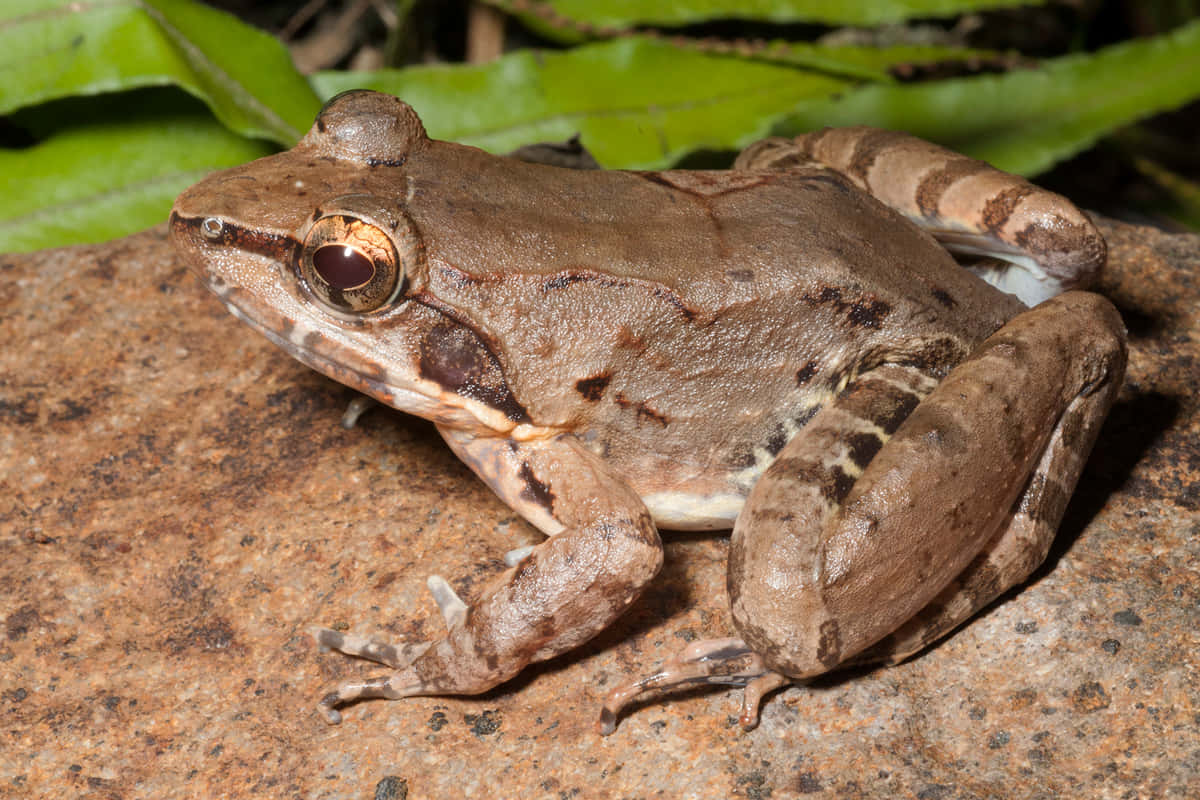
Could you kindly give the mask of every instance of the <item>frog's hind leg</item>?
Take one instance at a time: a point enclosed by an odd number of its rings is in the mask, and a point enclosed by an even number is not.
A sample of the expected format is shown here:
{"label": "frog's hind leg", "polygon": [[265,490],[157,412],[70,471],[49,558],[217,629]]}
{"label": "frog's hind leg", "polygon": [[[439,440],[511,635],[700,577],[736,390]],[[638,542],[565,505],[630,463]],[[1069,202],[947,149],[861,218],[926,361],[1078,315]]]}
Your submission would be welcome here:
{"label": "frog's hind leg", "polygon": [[1068,289],[1085,287],[1093,282],[1106,261],[1106,242],[1089,218],[1064,197],[982,162],[904,133],[865,127],[823,129],[790,139],[772,138],[757,142],[740,154],[733,168],[752,170],[783,170],[803,166],[819,166],[834,171],[929,232],[965,265],[986,281],[1032,305]]}
{"label": "frog's hind leg", "polygon": [[[771,475],[797,473],[802,480],[783,479],[787,487],[774,497],[748,501],[736,525],[729,558],[728,589],[736,617],[745,585],[765,582],[783,593],[804,593],[808,581],[804,565],[814,562],[815,536],[790,537],[790,541],[763,543],[763,532],[790,528],[812,533],[821,531],[864,468],[914,407],[937,385],[937,380],[913,366],[885,365],[853,379],[841,394],[819,411],[783,449],[764,477],[766,487],[777,483]],[[689,645],[654,674],[614,689],[605,701],[599,726],[602,733],[610,733],[618,713],[635,698],[650,689],[664,690],[688,685],[725,684],[745,687],[741,723],[747,730],[757,724],[759,703],[765,694],[793,680],[764,662],[762,652],[741,638],[701,641]],[[825,654],[820,642],[811,651]],[[801,675],[824,671],[819,667]],[[779,616],[768,609],[765,615]],[[747,582],[746,572],[755,578]]]}
{"label": "frog's hind leg", "polygon": [[745,687],[743,709],[739,720],[744,729],[750,730],[757,725],[759,708],[762,698],[768,693],[791,682],[789,678],[767,668],[758,654],[737,638],[695,641],[678,653],[653,674],[614,689],[605,699],[596,729],[604,736],[615,731],[617,718],[623,709],[645,692],[653,690],[668,690],[686,686],[715,685],[728,685]]}
{"label": "frog's hind leg", "polygon": [[[814,459],[805,430],[787,445],[754,488],[734,530],[729,575],[732,613],[739,633],[769,667],[799,680],[855,661],[902,658],[949,631],[1003,591],[1024,579],[1044,557],[1082,464],[1119,389],[1125,363],[1124,332],[1117,312],[1103,297],[1068,292],[1014,318],[960,364],[911,412],[857,476],[846,474],[846,490],[825,509],[812,499],[812,477],[838,470]],[[877,385],[879,369],[858,379]],[[879,651],[866,652],[887,636],[894,638]],[[853,390],[838,402],[853,402]]]}
{"label": "frog's hind leg", "polygon": [[854,663],[899,663],[944,637],[1014,585],[1024,582],[1046,558],[1073,492],[1104,420],[1104,413],[1095,413],[1097,408],[1107,411],[1120,387],[1120,372],[1093,393],[1077,395],[1063,414],[1025,488],[1011,508],[1007,520],[966,569],[933,600],[900,628],[849,660]]}
{"label": "frog's hind leg", "polygon": [[[731,545],[728,576],[731,610],[742,644],[760,658],[761,674],[806,679],[848,663],[901,659],[953,629],[1001,592],[1023,580],[1043,559],[1083,463],[1120,386],[1125,362],[1123,330],[1117,311],[1102,297],[1070,292],[1016,317],[988,340],[929,392],[928,381],[914,365],[886,364],[859,375],[788,443],[755,485],[737,521]],[[684,663],[644,682],[647,688],[710,680],[726,668],[720,662],[702,668]],[[640,681],[624,691],[635,695],[644,689]]]}

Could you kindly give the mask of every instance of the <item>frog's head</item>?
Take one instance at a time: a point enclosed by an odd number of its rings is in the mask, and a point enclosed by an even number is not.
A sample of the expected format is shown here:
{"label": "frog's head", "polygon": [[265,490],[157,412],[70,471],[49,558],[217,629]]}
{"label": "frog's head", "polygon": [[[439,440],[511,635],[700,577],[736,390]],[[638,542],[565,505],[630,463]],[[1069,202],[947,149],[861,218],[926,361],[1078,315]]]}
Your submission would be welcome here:
{"label": "frog's head", "polygon": [[465,414],[494,428],[523,422],[524,412],[509,393],[497,361],[479,335],[423,291],[428,275],[421,232],[404,208],[405,162],[430,144],[419,119],[409,106],[390,96],[365,91],[339,94],[324,107],[309,134],[292,150],[210,176],[178,196],[170,217],[172,241],[204,283],[238,316],[303,362],[337,380],[402,410],[440,421],[459,419]]}

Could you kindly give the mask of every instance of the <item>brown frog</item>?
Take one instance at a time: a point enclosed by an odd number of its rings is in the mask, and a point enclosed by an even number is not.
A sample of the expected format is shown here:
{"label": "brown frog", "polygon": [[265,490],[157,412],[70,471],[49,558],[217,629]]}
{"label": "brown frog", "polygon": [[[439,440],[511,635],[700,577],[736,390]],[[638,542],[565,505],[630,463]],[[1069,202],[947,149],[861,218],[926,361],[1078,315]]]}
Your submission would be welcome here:
{"label": "brown frog", "polygon": [[[295,149],[208,177],[179,197],[171,216],[173,239],[202,279],[233,312],[304,363],[388,405],[432,420],[451,448],[510,506],[548,536],[540,545],[520,551],[469,607],[436,575],[428,582],[449,630],[435,641],[393,644],[319,628],[319,644],[391,666],[390,675],[338,687],[319,704],[331,723],[341,720],[337,707],[359,698],[480,693],[593,637],[633,603],[662,565],[659,529],[733,529],[727,583],[737,638],[694,643],[658,672],[611,693],[600,726],[610,732],[622,706],[645,689],[712,681],[745,686],[743,723],[753,726],[763,692],[850,663],[897,661],[937,640],[1040,564],[1124,373],[1124,330],[1116,310],[1100,296],[1068,289],[1088,283],[1105,261],[1104,239],[1069,201],[975,161],[902,134],[866,129],[833,130],[752,145],[729,171],[583,171],[523,162],[428,138],[414,110],[389,95],[354,91],[332,99]],[[1006,257],[1010,267],[987,263],[980,273],[1038,305],[1031,309],[957,264],[946,249]]]}

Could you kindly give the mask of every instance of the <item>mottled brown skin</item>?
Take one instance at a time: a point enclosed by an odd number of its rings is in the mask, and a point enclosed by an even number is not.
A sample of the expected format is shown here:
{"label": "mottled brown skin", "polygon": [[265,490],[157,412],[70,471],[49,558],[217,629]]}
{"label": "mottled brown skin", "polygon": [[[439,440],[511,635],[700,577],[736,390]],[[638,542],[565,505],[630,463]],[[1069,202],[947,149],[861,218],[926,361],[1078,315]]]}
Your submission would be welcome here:
{"label": "mottled brown skin", "polygon": [[[1072,205],[1027,183],[908,137],[859,129],[768,142],[746,152],[734,172],[606,172],[523,163],[427,138],[415,112],[393,97],[358,91],[331,100],[306,138],[291,151],[213,176],[181,195],[172,214],[173,236],[202,278],[234,312],[307,364],[388,404],[432,420],[457,454],[507,503],[551,537],[491,583],[469,608],[437,577],[429,584],[449,627],[441,640],[395,646],[319,629],[320,643],[392,666],[391,676],[340,687],[321,703],[333,722],[339,705],[357,698],[480,692],[591,637],[618,616],[654,576],[663,558],[656,526],[705,529],[735,526],[730,568],[731,607],[742,639],[692,647],[657,675],[617,691],[605,708],[608,729],[622,704],[645,688],[718,681],[747,685],[746,721],[764,691],[862,656],[885,661],[911,652],[952,628],[1039,563],[1122,374],[1124,330],[1109,303],[1075,292],[1032,311],[959,267],[934,239],[872,194],[976,249],[1022,250],[1018,260],[1043,258],[1057,271],[1073,252],[1086,279],[1104,242]],[[349,262],[373,261],[370,284],[343,286],[316,266],[342,258],[341,241]],[[972,206],[960,190],[963,179],[993,188]],[[1048,212],[1069,223],[1031,230]]]}

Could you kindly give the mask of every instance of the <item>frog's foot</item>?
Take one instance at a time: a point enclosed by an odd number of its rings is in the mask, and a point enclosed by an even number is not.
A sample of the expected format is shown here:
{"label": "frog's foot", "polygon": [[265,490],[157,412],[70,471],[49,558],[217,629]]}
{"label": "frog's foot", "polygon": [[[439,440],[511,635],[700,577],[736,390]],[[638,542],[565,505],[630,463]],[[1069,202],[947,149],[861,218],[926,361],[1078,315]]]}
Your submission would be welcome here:
{"label": "frog's foot", "polygon": [[355,427],[359,419],[363,414],[381,403],[374,399],[365,395],[359,395],[349,401],[345,410],[342,415],[340,423],[343,428],[348,430]]}
{"label": "frog's foot", "polygon": [[[398,699],[423,693],[422,686],[419,682],[414,683],[405,672],[398,672],[392,675],[376,677],[363,681],[351,681],[342,683],[334,690],[321,699],[317,707],[328,723],[335,725],[342,721],[342,715],[337,708],[357,700],[377,698]],[[429,648],[430,643],[425,643],[420,649],[419,655]]]}
{"label": "frog's foot", "polygon": [[[323,651],[336,650],[345,654],[370,660],[401,671],[390,676],[343,683],[319,701],[319,709],[328,722],[338,725],[342,718],[337,707],[359,699],[379,698],[394,699],[421,693],[422,683],[414,682],[406,669],[432,646],[430,642],[408,643],[388,643],[375,638],[342,633],[326,628],[315,626],[309,630]],[[433,575],[426,581],[450,631],[462,626],[468,607],[441,576]]]}
{"label": "frog's foot", "polygon": [[655,689],[671,689],[682,686],[723,684],[744,687],[743,706],[739,721],[745,731],[757,727],[761,700],[768,693],[791,682],[790,678],[769,669],[758,655],[739,638],[694,641],[665,664],[658,672],[614,689],[605,700],[597,727],[602,736],[614,732],[619,713],[636,698],[647,691]]}
{"label": "frog's foot", "polygon": [[492,476],[502,497],[521,497],[522,492],[537,499],[520,501],[542,508],[541,520],[552,535],[524,555],[518,564],[491,578],[468,609],[441,577],[430,578],[429,587],[448,625],[445,635],[426,645],[392,645],[318,631],[319,643],[395,666],[391,676],[343,685],[320,702],[321,709],[332,723],[339,718],[335,707],[357,699],[481,694],[512,678],[530,663],[548,660],[576,647],[596,635],[628,608],[662,565],[662,546],[652,518],[640,497],[602,460],[569,433],[528,442],[469,435],[449,430],[441,430],[465,461],[483,476]]}

